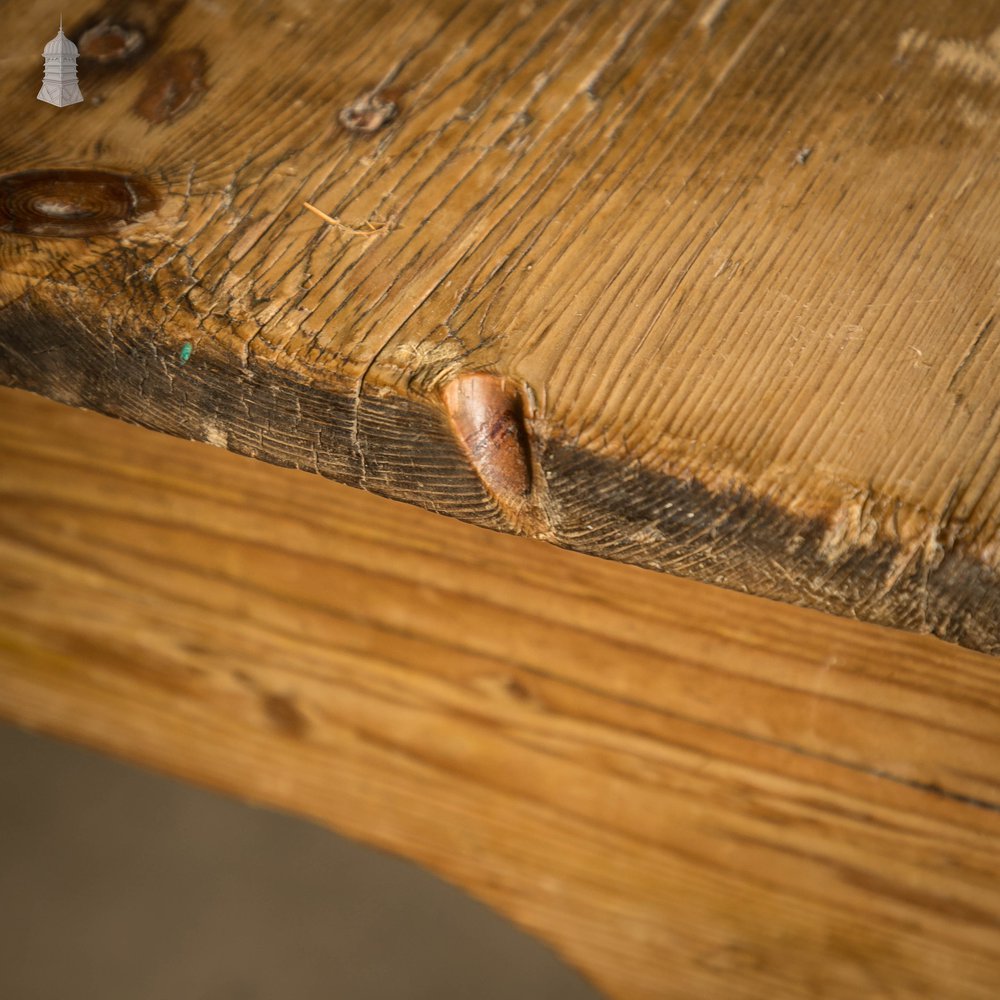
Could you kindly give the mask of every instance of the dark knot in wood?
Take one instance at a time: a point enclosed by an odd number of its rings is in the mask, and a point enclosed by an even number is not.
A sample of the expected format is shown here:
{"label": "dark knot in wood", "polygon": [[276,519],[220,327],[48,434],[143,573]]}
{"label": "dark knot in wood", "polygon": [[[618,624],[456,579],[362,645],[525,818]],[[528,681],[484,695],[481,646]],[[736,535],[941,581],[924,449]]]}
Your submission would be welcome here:
{"label": "dark knot in wood", "polygon": [[507,380],[485,373],[470,373],[455,378],[443,387],[442,397],[459,443],[484,484],[502,504],[520,504],[531,491],[531,465],[528,436],[524,421],[524,410],[521,394]]}
{"label": "dark knot in wood", "polygon": [[127,61],[145,49],[146,41],[144,33],[138,28],[125,23],[115,23],[108,19],[103,20],[84,31],[79,40],[78,48],[81,57],[102,64],[108,64]]}
{"label": "dark knot in wood", "polygon": [[157,207],[160,201],[151,185],[141,177],[108,171],[82,169],[64,170],[32,170],[0,176],[0,231],[36,236],[69,237],[86,237],[110,233]]}
{"label": "dark knot in wood", "polygon": [[119,77],[130,72],[150,59],[163,42],[167,28],[187,4],[187,0],[99,0],[95,5],[88,5],[89,11],[81,20],[67,29],[66,34],[79,46],[81,78],[85,92],[101,79]]}
{"label": "dark knot in wood", "polygon": [[147,84],[134,105],[134,111],[149,122],[159,124],[175,119],[192,108],[205,90],[206,56],[200,48],[191,48],[168,54],[151,66]]}

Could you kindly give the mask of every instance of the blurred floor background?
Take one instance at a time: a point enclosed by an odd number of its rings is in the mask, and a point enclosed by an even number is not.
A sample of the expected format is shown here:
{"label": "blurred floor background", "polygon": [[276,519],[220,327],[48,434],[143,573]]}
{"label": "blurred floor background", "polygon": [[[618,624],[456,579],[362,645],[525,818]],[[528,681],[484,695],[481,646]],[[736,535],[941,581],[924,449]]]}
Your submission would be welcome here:
{"label": "blurred floor background", "polygon": [[0,724],[0,999],[5,1000],[260,1000],[395,1000],[594,1000],[600,995],[543,946],[458,890],[409,863],[349,841],[310,823],[250,806],[51,740]]}

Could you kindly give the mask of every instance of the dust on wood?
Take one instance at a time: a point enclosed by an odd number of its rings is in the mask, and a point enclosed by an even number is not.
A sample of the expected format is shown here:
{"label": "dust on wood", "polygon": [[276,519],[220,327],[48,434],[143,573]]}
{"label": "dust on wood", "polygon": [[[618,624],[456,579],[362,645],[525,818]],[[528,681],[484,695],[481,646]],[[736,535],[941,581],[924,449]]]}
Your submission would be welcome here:
{"label": "dust on wood", "polygon": [[396,103],[381,92],[373,91],[362,95],[341,110],[338,117],[340,122],[348,131],[363,134],[369,134],[377,131],[389,123],[396,117],[398,110]]}

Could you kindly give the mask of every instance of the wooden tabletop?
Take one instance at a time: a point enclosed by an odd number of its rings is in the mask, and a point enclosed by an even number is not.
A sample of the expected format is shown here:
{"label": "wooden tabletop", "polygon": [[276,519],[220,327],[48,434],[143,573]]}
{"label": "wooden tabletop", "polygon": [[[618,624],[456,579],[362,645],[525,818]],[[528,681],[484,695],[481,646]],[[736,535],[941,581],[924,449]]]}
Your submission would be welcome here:
{"label": "wooden tabletop", "polygon": [[306,0],[76,4],[65,27],[78,46],[83,103],[62,109],[37,101],[43,46],[58,25],[59,4],[0,3],[4,64],[0,164],[0,381],[184,437],[199,439],[498,529],[811,607],[941,636],[983,651],[1000,652],[1000,393],[998,117],[1000,1],[864,0],[818,4],[776,0],[567,0],[328,4]]}
{"label": "wooden tabletop", "polygon": [[[319,479],[146,431],[11,390],[0,390],[0,716],[254,800],[294,811],[428,866],[547,941],[611,997],[627,1000],[859,1000],[994,1000],[1000,980],[1000,679],[994,659],[938,640],[801,609],[486,531]],[[43,934],[43,902],[31,904]]]}

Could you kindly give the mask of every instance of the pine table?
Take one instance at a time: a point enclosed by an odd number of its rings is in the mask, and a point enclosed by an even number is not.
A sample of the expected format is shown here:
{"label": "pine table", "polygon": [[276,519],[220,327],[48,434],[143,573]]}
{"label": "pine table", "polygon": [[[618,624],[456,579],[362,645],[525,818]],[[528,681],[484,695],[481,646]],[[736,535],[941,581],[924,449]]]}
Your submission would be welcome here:
{"label": "pine table", "polygon": [[114,2],[79,6],[64,28],[77,47],[82,103],[60,108],[38,101],[42,46],[57,29],[59,9],[3,2],[0,161],[0,537],[0,715],[318,821],[422,862],[533,930],[613,997],[985,997],[1000,987],[1000,323],[1000,2],[724,0],[338,2]]}

